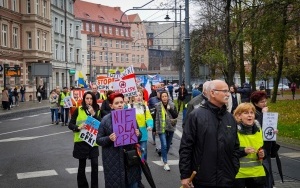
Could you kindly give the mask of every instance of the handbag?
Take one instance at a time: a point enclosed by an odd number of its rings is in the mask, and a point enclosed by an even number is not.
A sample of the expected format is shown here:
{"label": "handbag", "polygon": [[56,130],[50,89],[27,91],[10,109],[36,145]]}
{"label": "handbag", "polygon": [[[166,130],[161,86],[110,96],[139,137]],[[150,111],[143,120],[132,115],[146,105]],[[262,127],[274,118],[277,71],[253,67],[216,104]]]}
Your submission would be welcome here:
{"label": "handbag", "polygon": [[135,166],[140,164],[140,157],[139,157],[137,152],[136,149],[129,150],[125,150],[124,148],[124,158],[126,167],[130,167]]}
{"label": "handbag", "polygon": [[177,123],[177,119],[170,119],[171,124],[174,128],[175,127]]}

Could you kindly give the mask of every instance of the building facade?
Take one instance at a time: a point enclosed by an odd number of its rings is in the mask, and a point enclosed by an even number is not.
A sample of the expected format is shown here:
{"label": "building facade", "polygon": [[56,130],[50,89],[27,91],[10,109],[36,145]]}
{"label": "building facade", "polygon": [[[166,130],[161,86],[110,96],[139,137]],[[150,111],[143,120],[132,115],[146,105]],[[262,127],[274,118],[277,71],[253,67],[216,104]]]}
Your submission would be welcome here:
{"label": "building facade", "polygon": [[[74,5],[75,18],[82,21],[81,33],[82,35],[82,51],[83,67],[82,71],[86,74],[89,81],[95,81],[96,75],[106,75],[109,69],[126,68],[132,64],[137,71],[148,68],[148,52],[144,47],[138,46],[133,44],[135,39],[139,39],[142,34],[145,35],[145,30],[136,28],[128,24],[129,17],[122,12],[119,7],[110,7],[99,4],[96,4],[78,0]],[[130,19],[139,19],[137,15],[133,15]],[[147,42],[140,41],[138,43],[145,44]],[[135,32],[134,37],[132,33],[133,29]],[[120,22],[121,16],[123,24]]]}
{"label": "building facade", "polygon": [[12,67],[20,67],[17,77],[5,75],[3,70],[1,71],[0,84],[3,89],[4,86],[13,87],[23,85],[26,87],[26,94],[25,96],[27,100],[35,98],[35,93],[37,85],[45,85],[46,80],[39,77],[34,77],[32,74],[32,65],[35,63],[50,63],[52,54],[51,47],[51,28],[50,5],[50,0],[0,0],[0,25],[1,29],[0,46],[0,62],[1,66]]}
{"label": "building facade", "polygon": [[82,63],[81,34],[81,21],[75,19],[74,10],[74,0],[51,0],[52,26],[52,49],[53,53],[52,58],[52,66],[53,70],[51,82],[50,84],[51,88],[56,88],[58,85],[60,88],[65,87],[75,86],[76,77],[75,79],[76,70],[82,70]]}

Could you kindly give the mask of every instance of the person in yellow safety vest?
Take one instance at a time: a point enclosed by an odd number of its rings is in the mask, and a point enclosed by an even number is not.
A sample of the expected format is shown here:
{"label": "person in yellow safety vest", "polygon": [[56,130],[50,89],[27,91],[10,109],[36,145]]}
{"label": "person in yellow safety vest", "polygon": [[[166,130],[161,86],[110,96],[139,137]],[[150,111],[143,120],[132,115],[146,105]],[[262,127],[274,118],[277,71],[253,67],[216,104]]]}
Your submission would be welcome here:
{"label": "person in yellow safety vest", "polygon": [[66,107],[65,104],[65,97],[70,96],[70,94],[67,87],[64,87],[62,92],[59,94],[59,98],[58,99],[61,110],[61,114],[62,126],[67,126],[68,121],[69,117],[69,107]]}
{"label": "person in yellow safety vest", "polygon": [[265,157],[265,153],[262,148],[263,144],[263,135],[261,127],[259,123],[255,118],[255,107],[250,103],[241,103],[234,112],[234,116],[239,125],[237,125],[238,131],[238,136],[240,144],[240,168],[236,176],[236,180],[233,188],[264,188],[265,184],[265,178],[266,176],[264,168],[262,164],[263,158]]}
{"label": "person in yellow safety vest", "polygon": [[74,144],[73,157],[79,160],[79,164],[77,177],[77,181],[78,187],[89,187],[85,172],[86,164],[86,160],[87,158],[91,160],[91,187],[98,187],[98,160],[99,152],[98,145],[94,143],[93,147],[91,146],[80,138],[80,131],[86,128],[84,123],[86,119],[90,116],[100,121],[101,119],[100,110],[98,105],[96,101],[96,96],[92,92],[88,91],[83,96],[82,106],[79,106],[74,112],[72,116],[68,128],[74,132]]}

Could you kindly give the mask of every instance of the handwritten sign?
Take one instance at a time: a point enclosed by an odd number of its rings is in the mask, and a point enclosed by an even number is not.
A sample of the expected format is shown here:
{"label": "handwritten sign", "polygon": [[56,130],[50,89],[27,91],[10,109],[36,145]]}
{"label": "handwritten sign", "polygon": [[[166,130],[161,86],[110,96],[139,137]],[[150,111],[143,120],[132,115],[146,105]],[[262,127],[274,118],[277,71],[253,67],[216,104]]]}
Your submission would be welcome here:
{"label": "handwritten sign", "polygon": [[263,125],[262,125],[264,141],[276,141],[276,134],[274,132],[275,129],[277,129],[278,117],[278,113],[265,112],[267,113],[263,113]]}
{"label": "handwritten sign", "polygon": [[69,108],[73,106],[71,96],[68,96],[64,98],[64,108]]}
{"label": "handwritten sign", "polygon": [[97,84],[99,89],[102,90],[106,90],[104,91],[111,90],[113,89],[112,84],[114,82],[114,78],[100,78],[98,79],[97,80]]}
{"label": "handwritten sign", "polygon": [[114,142],[114,146],[116,147],[126,145],[133,144],[138,142],[138,139],[135,133],[136,128],[137,130],[136,118],[136,114],[135,109],[125,109],[123,110],[114,110],[110,113],[112,113],[112,118],[113,130],[117,137],[116,141]]}
{"label": "handwritten sign", "polygon": [[96,143],[96,139],[98,131],[99,125],[100,127],[100,122],[96,119],[90,116],[89,115],[87,119],[84,123],[85,125],[85,129],[81,129],[80,134],[80,139],[84,141],[89,144],[89,145],[93,147]]}
{"label": "handwritten sign", "polygon": [[137,88],[134,75],[130,78],[122,79],[123,80],[113,82],[113,88],[115,92],[121,93],[126,97],[138,96],[137,95]]}

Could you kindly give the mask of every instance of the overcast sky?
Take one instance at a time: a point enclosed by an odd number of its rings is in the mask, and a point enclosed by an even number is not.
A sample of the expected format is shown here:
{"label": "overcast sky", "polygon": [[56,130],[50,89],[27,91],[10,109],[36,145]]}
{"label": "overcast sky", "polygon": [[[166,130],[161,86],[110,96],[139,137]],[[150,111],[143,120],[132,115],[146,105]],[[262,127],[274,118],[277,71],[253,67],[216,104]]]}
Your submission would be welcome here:
{"label": "overcast sky", "polygon": [[[166,2],[166,0],[154,0],[153,2],[150,1],[152,0],[83,0],[90,2],[114,7],[115,6],[121,7],[121,11],[125,11],[134,7],[140,7],[146,4],[146,3],[151,2],[147,5],[142,8],[156,8],[158,7],[163,8],[159,6],[161,2]],[[141,20],[152,21],[163,21],[167,13],[171,19],[169,20],[174,22],[175,18],[174,12],[170,11],[156,10],[131,10],[127,12],[127,14],[131,14],[138,13],[141,18]],[[182,21],[184,18],[184,11],[182,11]],[[189,15],[193,15],[193,10],[191,10]],[[190,7],[192,9],[194,7],[190,5]],[[180,4],[183,6],[184,8],[184,4]],[[190,21],[193,21],[192,17]],[[179,16],[178,14],[178,18],[179,20]]]}

